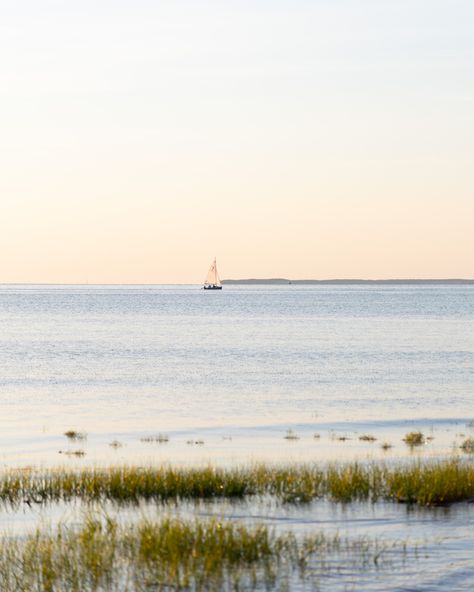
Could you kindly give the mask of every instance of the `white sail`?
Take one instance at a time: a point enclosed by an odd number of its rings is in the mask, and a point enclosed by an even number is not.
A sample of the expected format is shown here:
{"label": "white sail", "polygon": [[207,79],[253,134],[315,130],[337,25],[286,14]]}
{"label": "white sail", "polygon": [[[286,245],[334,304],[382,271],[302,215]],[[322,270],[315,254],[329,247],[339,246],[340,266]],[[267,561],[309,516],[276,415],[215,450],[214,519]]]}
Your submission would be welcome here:
{"label": "white sail", "polygon": [[206,277],[206,279],[204,283],[205,285],[216,286],[220,286],[221,284],[217,270],[216,262],[215,258],[214,261],[211,266]]}

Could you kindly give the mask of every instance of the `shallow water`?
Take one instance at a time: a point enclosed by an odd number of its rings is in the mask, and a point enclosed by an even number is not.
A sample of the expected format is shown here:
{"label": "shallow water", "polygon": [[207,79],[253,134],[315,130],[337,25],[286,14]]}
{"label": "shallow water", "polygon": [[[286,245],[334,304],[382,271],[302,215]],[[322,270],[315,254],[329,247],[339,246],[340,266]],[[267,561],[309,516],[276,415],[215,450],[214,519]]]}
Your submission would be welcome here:
{"label": "shallow water", "polygon": [[[473,436],[474,402],[474,286],[225,286],[223,292],[206,293],[194,286],[1,286],[0,291],[0,462],[3,466],[64,465],[71,467],[122,463],[239,464],[251,462],[326,461],[364,459],[436,458],[458,452],[462,440]],[[422,548],[416,559],[409,555],[402,568],[351,573],[343,568],[337,578],[321,582],[321,590],[446,591],[471,590],[474,579],[473,505],[464,504],[445,510],[408,511],[405,507],[387,504],[341,506],[320,501],[306,507],[292,508],[260,503],[181,509],[193,513],[217,512],[251,522],[265,520],[277,528],[338,530],[349,536],[365,534],[389,541],[406,539]],[[17,533],[51,517],[74,521],[75,509],[60,507],[56,510],[23,508],[17,513],[0,512],[0,526]],[[420,429],[433,440],[411,451],[402,440],[405,433]],[[63,434],[68,428],[87,432],[86,441],[70,442]],[[142,438],[160,433],[168,434],[168,443],[145,443]],[[359,440],[363,434],[374,435],[374,443]],[[394,445],[386,452],[380,446],[385,440]],[[86,452],[81,458],[67,453],[79,450]],[[290,428],[298,438],[285,439]],[[114,439],[122,444],[114,449],[109,445]]]}
{"label": "shallow water", "polygon": [[474,539],[471,534],[474,521],[474,504],[462,503],[446,508],[420,508],[385,502],[340,504],[321,500],[299,505],[282,504],[269,497],[233,502],[225,500],[161,504],[143,503],[138,506],[131,505],[118,507],[110,503],[99,505],[75,503],[63,503],[30,508],[25,506],[16,511],[0,511],[0,530],[12,537],[31,532],[38,526],[45,528],[54,527],[57,523],[80,524],[84,516],[115,517],[124,523],[143,518],[155,520],[170,516],[228,519],[248,525],[265,524],[279,533],[291,531],[297,535],[324,533],[329,536],[338,535],[342,541],[376,541],[381,554],[376,565],[372,560],[362,565],[357,559],[357,548],[350,554],[333,552],[326,558],[333,569],[325,575],[318,570],[316,580],[312,576],[311,563],[303,583],[293,574],[290,590],[313,590],[316,582],[322,591],[421,592],[471,592],[474,573]]}

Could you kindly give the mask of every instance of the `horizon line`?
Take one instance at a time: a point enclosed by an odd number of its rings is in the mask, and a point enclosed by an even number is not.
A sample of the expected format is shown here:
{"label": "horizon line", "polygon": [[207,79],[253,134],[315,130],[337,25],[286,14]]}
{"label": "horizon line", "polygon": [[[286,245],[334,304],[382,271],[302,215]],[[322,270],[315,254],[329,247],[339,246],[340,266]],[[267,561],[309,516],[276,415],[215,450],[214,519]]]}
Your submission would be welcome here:
{"label": "horizon line", "polygon": [[[293,283],[409,283],[474,283],[474,278],[458,278],[454,277],[442,278],[346,278],[321,279],[309,278],[296,279],[280,277],[270,277],[266,278],[230,278],[221,280],[221,283],[274,283],[278,282]],[[97,282],[0,282],[0,286],[145,286],[174,285],[201,285],[201,282]]]}

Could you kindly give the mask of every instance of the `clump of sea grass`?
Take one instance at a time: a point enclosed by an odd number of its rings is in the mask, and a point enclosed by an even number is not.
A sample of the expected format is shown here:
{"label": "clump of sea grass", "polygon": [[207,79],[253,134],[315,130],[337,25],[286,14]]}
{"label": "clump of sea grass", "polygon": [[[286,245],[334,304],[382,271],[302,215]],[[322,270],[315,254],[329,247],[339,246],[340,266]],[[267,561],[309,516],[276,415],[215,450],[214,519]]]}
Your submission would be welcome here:
{"label": "clump of sea grass", "polygon": [[408,446],[413,447],[423,445],[425,442],[425,438],[422,432],[411,432],[406,434],[403,440]]}
{"label": "clump of sea grass", "polygon": [[314,439],[320,439],[320,437],[321,437],[319,433],[314,433],[313,436]]}
{"label": "clump of sea grass", "polygon": [[367,434],[365,434],[360,436],[359,435],[359,440],[369,442],[373,442],[377,440],[377,439],[375,436]]}
{"label": "clump of sea grass", "polygon": [[299,438],[299,437],[292,429],[288,429],[284,437],[284,439],[289,440],[298,440]]}
{"label": "clump of sea grass", "polygon": [[474,438],[469,438],[464,441],[460,447],[462,451],[470,454],[474,454]]}
{"label": "clump of sea grass", "polygon": [[61,450],[60,449],[59,454],[63,454],[67,456],[73,456],[80,457],[85,456],[86,453],[82,450],[69,450],[63,451]]}
{"label": "clump of sea grass", "polygon": [[417,463],[409,467],[399,467],[387,472],[385,479],[386,497],[405,503],[414,503],[425,506],[444,505],[456,502],[469,500],[474,498],[474,467],[463,463],[456,458],[450,461],[441,461],[433,463]]}
{"label": "clump of sea grass", "polygon": [[87,439],[87,434],[84,432],[77,431],[72,429],[65,432],[64,435],[67,438],[72,441],[82,441]]}
{"label": "clump of sea grass", "polygon": [[351,438],[345,435],[340,435],[342,436],[337,436],[337,440],[339,441],[343,441],[344,442],[350,440],[351,440]]}
{"label": "clump of sea grass", "polygon": [[358,500],[364,500],[372,498],[374,502],[380,494],[378,483],[380,476],[379,471],[372,467],[372,470],[362,464],[355,463],[340,466],[336,465],[328,468],[323,485],[327,492],[327,494],[333,501],[344,502],[348,502]]}
{"label": "clump of sea grass", "polygon": [[121,448],[123,445],[120,441],[116,440],[112,440],[114,441],[110,442],[109,446],[115,449]]}
{"label": "clump of sea grass", "polygon": [[156,435],[148,436],[141,438],[141,442],[150,443],[157,443],[161,444],[166,443],[169,441],[169,436],[165,434],[160,433]]}
{"label": "clump of sea grass", "polygon": [[385,451],[386,451],[392,448],[393,446],[393,444],[389,442],[386,441],[381,444],[381,448]]}

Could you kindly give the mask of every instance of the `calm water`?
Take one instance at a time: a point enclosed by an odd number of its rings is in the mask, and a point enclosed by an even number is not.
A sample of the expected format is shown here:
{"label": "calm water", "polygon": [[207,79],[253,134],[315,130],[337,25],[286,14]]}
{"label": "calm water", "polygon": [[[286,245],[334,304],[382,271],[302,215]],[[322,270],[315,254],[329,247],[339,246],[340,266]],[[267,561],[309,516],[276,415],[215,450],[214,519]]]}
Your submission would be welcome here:
{"label": "calm water", "polygon": [[0,288],[0,394],[2,405],[0,436],[8,444],[11,436],[26,449],[41,432],[45,440],[72,427],[87,431],[91,437],[147,433],[151,430],[176,433],[202,429],[247,430],[253,434],[301,426],[319,430],[338,422],[379,422],[410,420],[462,420],[474,417],[474,287],[441,286],[227,287],[221,292],[207,293],[194,286],[119,287],[5,286]]}
{"label": "calm water", "polygon": [[[81,466],[127,462],[238,463],[253,461],[326,460],[357,458],[437,457],[459,451],[459,444],[474,431],[468,424],[474,419],[474,286],[339,286],[225,287],[222,292],[207,293],[194,286],[118,287],[88,286],[4,286],[0,288],[0,462],[3,466],[54,465]],[[264,520],[278,528],[338,530],[343,534],[373,534],[389,542],[406,539],[422,545],[425,551],[394,573],[370,569],[363,574],[342,572],[338,578],[322,584],[322,590],[444,591],[471,590],[474,579],[473,548],[474,504],[464,504],[448,511],[414,512],[389,504],[342,507],[319,501],[303,510],[254,504],[195,510],[201,514],[221,512],[237,520]],[[55,516],[55,509],[0,514],[0,524],[15,531]],[[411,454],[401,439],[410,429],[421,429],[434,440]],[[62,433],[71,428],[87,432],[86,441],[69,443]],[[164,444],[142,442],[141,437],[164,432],[170,439]],[[372,443],[358,440],[362,433],[371,433],[378,439]],[[296,441],[283,438],[289,428],[300,437]],[[388,440],[394,447],[383,453],[379,442]],[[80,457],[63,454],[80,449],[86,454]],[[119,440],[121,447],[110,448],[111,440]]]}

